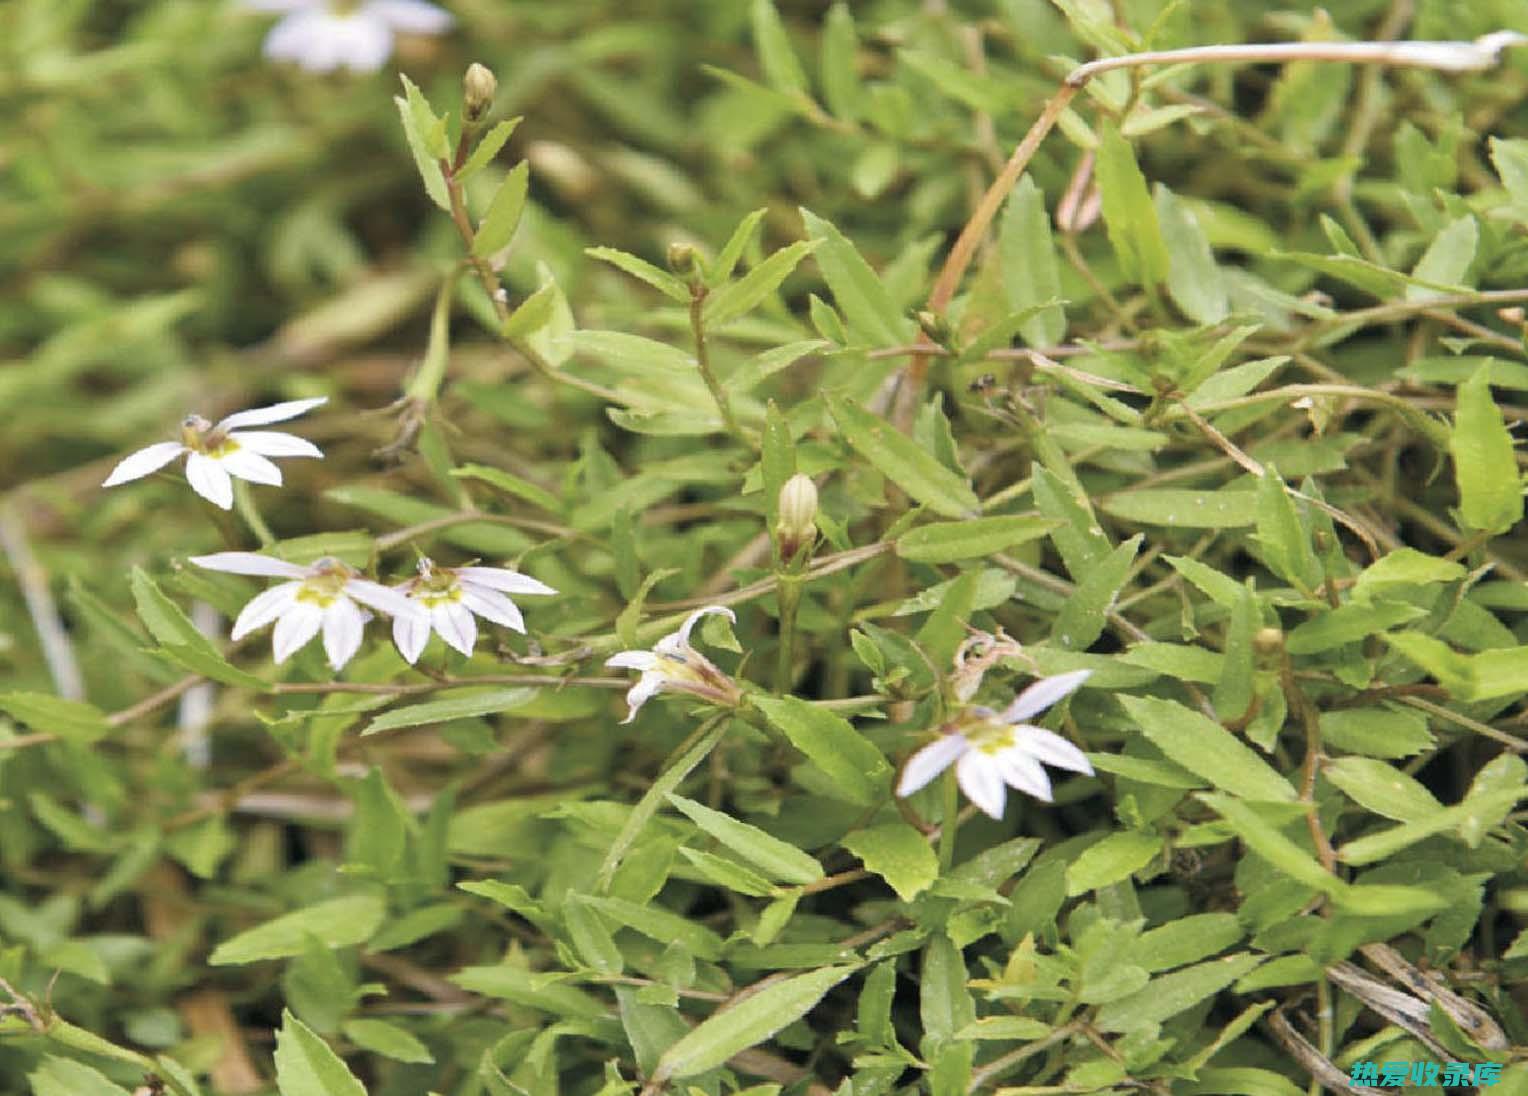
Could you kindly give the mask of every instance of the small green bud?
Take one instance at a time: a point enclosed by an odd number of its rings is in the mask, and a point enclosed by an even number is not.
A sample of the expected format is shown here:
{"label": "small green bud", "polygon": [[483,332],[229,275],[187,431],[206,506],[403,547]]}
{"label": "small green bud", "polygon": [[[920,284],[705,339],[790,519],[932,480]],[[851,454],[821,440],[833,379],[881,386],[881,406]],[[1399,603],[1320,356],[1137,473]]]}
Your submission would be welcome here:
{"label": "small green bud", "polygon": [[463,80],[463,110],[465,119],[471,124],[480,120],[492,106],[497,90],[497,81],[492,71],[482,64],[474,62],[468,67]]}
{"label": "small green bud", "polygon": [[673,241],[667,246],[666,261],[671,272],[684,277],[688,277],[694,272],[696,257],[695,249],[690,243],[682,241]]}
{"label": "small green bud", "polygon": [[1280,628],[1272,627],[1262,627],[1254,634],[1253,641],[1254,650],[1261,656],[1265,658],[1275,656],[1283,651],[1285,638],[1284,633]]}
{"label": "small green bud", "polygon": [[815,519],[818,507],[818,493],[814,481],[806,474],[796,473],[781,487],[778,503],[779,517],[775,532],[782,562],[790,563],[804,547],[815,541],[817,530]]}

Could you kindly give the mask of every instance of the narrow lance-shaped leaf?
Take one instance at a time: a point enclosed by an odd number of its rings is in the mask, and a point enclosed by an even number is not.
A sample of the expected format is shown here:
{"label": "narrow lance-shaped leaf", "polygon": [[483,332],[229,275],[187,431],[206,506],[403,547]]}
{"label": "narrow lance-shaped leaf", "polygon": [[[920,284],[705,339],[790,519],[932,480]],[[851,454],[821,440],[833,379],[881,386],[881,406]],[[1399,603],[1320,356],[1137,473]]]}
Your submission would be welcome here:
{"label": "narrow lance-shaped leaf", "polygon": [[694,1076],[721,1065],[740,1052],[765,1041],[812,1009],[831,988],[849,976],[853,968],[831,967],[793,977],[766,987],[730,1007],[715,1013],[673,1044],[660,1058],[650,1083],[661,1086],[664,1082]]}
{"label": "narrow lance-shaped leaf", "polygon": [[802,215],[809,237],[820,242],[814,257],[854,338],[872,346],[894,346],[904,344],[910,336],[911,324],[902,315],[884,284],[854,246],[835,226],[806,209],[801,209]]}
{"label": "narrow lance-shaped leaf", "polygon": [[751,11],[752,33],[766,81],[771,87],[783,93],[804,95],[807,91],[806,77],[795,53],[773,0],[753,0]]}
{"label": "narrow lance-shaped leaf", "polygon": [[1460,496],[1460,514],[1470,528],[1496,534],[1505,533],[1524,518],[1523,482],[1517,466],[1511,437],[1506,428],[1502,413],[1493,400],[1490,391],[1488,366],[1481,366],[1457,391],[1457,408],[1449,445],[1454,461],[1456,481]]}
{"label": "narrow lance-shaped leaf", "polygon": [[366,1089],[322,1038],[285,1009],[282,1027],[278,1033],[275,1060],[278,1087],[282,1096],[366,1096]]}
{"label": "narrow lance-shaped leaf", "polygon": [[508,174],[496,192],[473,239],[472,253],[475,257],[484,258],[500,250],[510,242],[524,210],[528,191],[529,161],[521,161]]}
{"label": "narrow lance-shaped leaf", "polygon": [[865,458],[913,498],[946,517],[964,518],[976,514],[980,505],[967,480],[940,463],[936,458],[881,418],[845,399],[830,394],[824,397],[846,440]]}
{"label": "narrow lance-shaped leaf", "polygon": [[833,5],[824,21],[820,47],[820,79],[823,96],[830,111],[841,120],[852,122],[859,117],[864,91],[857,69],[858,42],[853,17],[847,4],[841,1]]}
{"label": "narrow lance-shaped leaf", "polygon": [[[1059,266],[1043,192],[1026,173],[1007,200],[998,237],[1003,281],[1009,307],[1017,311],[1033,308],[1060,297],[1061,291]],[[1025,321],[1020,328],[1026,343],[1033,347],[1049,347],[1059,343],[1066,333],[1066,317],[1061,305],[1049,305]]]}
{"label": "narrow lance-shaped leaf", "polygon": [[1164,240],[1170,256],[1168,291],[1174,302],[1188,317],[1202,324],[1217,323],[1225,319],[1230,309],[1226,282],[1216,266],[1210,244],[1193,211],[1164,185],[1158,183],[1155,194],[1155,206]]}
{"label": "narrow lance-shaped leaf", "polygon": [[753,826],[691,800],[671,794],[667,798],[673,806],[687,816],[706,833],[771,878],[788,884],[803,885],[815,882],[824,877],[823,869],[816,859],[796,847]]}
{"label": "narrow lance-shaped leaf", "polygon": [[1103,213],[1110,241],[1125,276],[1145,286],[1155,286],[1167,279],[1170,269],[1170,258],[1147,186],[1130,144],[1112,124],[1105,124],[1102,129],[1096,169]]}

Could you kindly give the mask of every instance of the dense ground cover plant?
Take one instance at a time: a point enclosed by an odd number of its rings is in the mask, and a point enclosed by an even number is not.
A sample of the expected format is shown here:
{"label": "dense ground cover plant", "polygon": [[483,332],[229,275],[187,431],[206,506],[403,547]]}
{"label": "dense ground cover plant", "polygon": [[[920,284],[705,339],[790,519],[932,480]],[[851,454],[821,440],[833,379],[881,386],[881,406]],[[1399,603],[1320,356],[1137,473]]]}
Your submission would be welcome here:
{"label": "dense ground cover plant", "polygon": [[[1329,15],[1308,5],[1009,0],[967,4],[607,3],[98,3],[15,0],[0,7],[0,340],[5,496],[0,502],[0,1075],[8,1091],[334,1094],[985,1091],[1255,1093],[1379,1090],[1365,1064],[1414,1063],[1423,1090],[1464,1072],[1495,1092],[1527,1092],[1528,543],[1522,530],[1528,196],[1527,17],[1516,3],[1357,2]],[[1279,47],[1102,63],[1065,82],[1088,59],[1258,42]]]}

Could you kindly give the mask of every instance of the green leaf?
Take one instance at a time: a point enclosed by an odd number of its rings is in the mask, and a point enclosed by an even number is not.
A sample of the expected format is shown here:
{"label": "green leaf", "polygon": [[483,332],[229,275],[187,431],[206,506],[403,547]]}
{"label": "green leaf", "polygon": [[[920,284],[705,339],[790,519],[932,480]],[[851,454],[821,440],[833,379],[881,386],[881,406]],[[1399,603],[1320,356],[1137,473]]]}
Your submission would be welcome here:
{"label": "green leaf", "polygon": [[768,878],[788,884],[803,885],[815,882],[825,877],[823,870],[816,858],[760,829],[693,801],[670,793],[667,798],[673,806],[688,817],[707,834],[754,866]]}
{"label": "green leaf", "polygon": [[1381,758],[1397,758],[1411,756],[1430,750],[1435,746],[1435,740],[1429,731],[1426,717],[1411,709],[1387,704],[1381,707],[1353,708],[1325,711],[1320,714],[1319,723],[1323,744],[1367,756]]}
{"label": "green leaf", "polygon": [[1344,757],[1329,761],[1322,770],[1324,776],[1351,799],[1372,813],[1397,821],[1420,821],[1430,818],[1442,809],[1442,805],[1418,780],[1401,770],[1378,760],[1361,757]]}
{"label": "green leaf", "polygon": [[1370,605],[1351,603],[1323,612],[1293,628],[1286,638],[1286,648],[1292,654],[1313,654],[1355,642],[1426,615],[1426,611],[1412,605],[1400,602],[1385,601]]}
{"label": "green leaf", "polygon": [[1067,895],[1074,896],[1124,881],[1148,864],[1160,854],[1165,843],[1158,834],[1128,830],[1113,833],[1082,851],[1066,869]]}
{"label": "green leaf", "polygon": [[36,819],[50,831],[68,848],[82,852],[105,853],[113,851],[120,839],[118,835],[109,833],[88,821],[76,810],[65,807],[45,792],[31,790],[26,797]]}
{"label": "green leaf", "polygon": [[448,981],[469,991],[535,1010],[572,1019],[591,1020],[603,1018],[608,1014],[604,1004],[589,994],[573,986],[564,984],[552,976],[537,974],[521,967],[504,964],[467,967],[447,977]]}
{"label": "green leaf", "polygon": [[275,918],[219,944],[208,959],[210,965],[234,965],[296,956],[304,951],[311,936],[330,948],[337,949],[364,943],[381,927],[386,911],[385,901],[375,895],[353,895],[328,900]]}
{"label": "green leaf", "polygon": [[940,514],[951,518],[967,518],[975,515],[981,506],[966,478],[950,470],[924,449],[895,429],[891,424],[842,397],[825,393],[824,398],[846,441],[878,470],[888,477],[910,496]]}
{"label": "green leaf", "polygon": [[563,903],[561,912],[568,934],[581,958],[600,974],[619,974],[624,967],[624,960],[603,920],[596,914],[581,894],[571,892]]}
{"label": "green leaf", "polygon": [[764,207],[750,212],[741,219],[714,262],[707,272],[707,284],[713,288],[729,279],[745,251],[753,241],[767,212]]}
{"label": "green leaf", "polygon": [[678,944],[697,958],[710,961],[718,959],[722,952],[722,940],[717,934],[705,926],[659,906],[645,905],[619,898],[607,896],[584,896],[582,900],[599,913],[663,945]]}
{"label": "green leaf", "polygon": [[383,1020],[358,1018],[344,1021],[342,1028],[344,1035],[362,1049],[400,1062],[427,1064],[435,1061],[428,1047],[410,1032],[399,1026]]}
{"label": "green leaf", "polygon": [[853,831],[841,840],[843,847],[861,859],[867,869],[884,878],[903,901],[910,901],[933,884],[938,875],[938,859],[928,842],[915,828],[903,822],[893,822],[866,829]]}
{"label": "green leaf", "polygon": [[423,95],[407,76],[401,76],[407,96],[393,98],[399,111],[407,142],[429,197],[442,210],[450,212],[451,205],[448,191],[439,162],[446,152],[434,153],[431,149],[436,142],[436,132],[444,133]]}
{"label": "green leaf", "polygon": [[1468,797],[1461,803],[1441,809],[1428,818],[1403,824],[1347,842],[1338,851],[1338,857],[1346,863],[1360,865],[1380,861],[1428,837],[1468,823],[1477,816],[1491,813],[1514,804],[1528,795],[1528,787],[1516,787]]}
{"label": "green leaf", "polygon": [[498,122],[488,133],[483,136],[461,168],[454,173],[458,182],[463,182],[487,166],[499,153],[522,119],[516,117]]}
{"label": "green leaf", "polygon": [[226,661],[207,637],[200,632],[180,608],[168,598],[141,568],[135,567],[131,570],[130,585],[139,617],[147,629],[169,654],[188,668],[226,684],[263,690],[269,687],[261,679],[237,669]]}
{"label": "green leaf", "polygon": [[373,720],[361,734],[365,736],[395,729],[476,717],[509,711],[529,703],[537,694],[537,690],[523,687],[455,690],[449,698],[410,705],[387,712]]}
{"label": "green leaf", "polygon": [[1196,797],[1220,814],[1249,849],[1268,861],[1274,868],[1307,887],[1329,894],[1335,894],[1344,884],[1321,866],[1312,854],[1282,833],[1280,829],[1251,804],[1230,796],[1217,793],[1197,793]]}
{"label": "green leaf", "polygon": [[1099,525],[1085,493],[1042,466],[1033,467],[1033,489],[1036,505],[1042,515],[1060,522],[1051,532],[1051,539],[1073,580],[1081,580],[1097,562],[1109,553],[1113,546]]}
{"label": "green leaf", "polygon": [[969,973],[960,950],[948,936],[941,932],[930,936],[924,947],[920,980],[919,1018],[924,1029],[919,1052],[926,1058],[934,1058],[962,1030],[975,1021],[975,1009],[968,983]]}
{"label": "green leaf", "polygon": [[1020,328],[1026,343],[1032,347],[1051,347],[1061,342],[1066,334],[1066,316],[1062,306],[1046,304],[1061,296],[1060,270],[1043,193],[1027,173],[1021,179],[1008,198],[999,227],[998,246],[1002,267],[1002,278],[1008,306],[1017,312],[1043,305],[1047,306],[1024,322]]}
{"label": "green leaf", "polygon": [[958,522],[933,523],[911,530],[896,540],[897,555],[910,562],[939,564],[986,556],[1041,537],[1062,523],[1053,519],[1032,515],[1014,515],[977,518]]}
{"label": "green leaf", "polygon": [[1176,967],[1203,959],[1232,945],[1243,937],[1244,931],[1237,916],[1230,913],[1207,913],[1182,917],[1143,933],[1131,949],[1131,961],[1151,973]]}
{"label": "green leaf", "polygon": [[548,327],[557,315],[559,304],[564,311],[568,307],[556,282],[547,282],[522,301],[504,321],[500,328],[500,336],[510,342],[527,339]]}
{"label": "green leaf", "polygon": [[[1479,234],[1478,226],[1473,216],[1466,215],[1452,221],[1433,237],[1432,241],[1412,272],[1412,277],[1420,281],[1463,288],[1464,278],[1475,257]],[[1413,285],[1408,287],[1406,296],[1411,302],[1436,298],[1444,295],[1441,291]]]}
{"label": "green leaf", "polygon": [[1116,494],[1099,501],[1100,508],[1116,517],[1145,524],[1187,528],[1230,528],[1254,525],[1257,520],[1257,495],[1253,492],[1238,490],[1203,491],[1171,489],[1141,489]]}
{"label": "green leaf", "polygon": [[110,733],[111,728],[104,713],[94,706],[82,701],[72,701],[47,694],[27,692],[0,693],[0,708],[37,732],[57,734],[60,738],[86,744],[97,741]]}
{"label": "green leaf", "polygon": [[493,255],[509,244],[524,211],[528,192],[529,162],[522,160],[508,173],[496,192],[473,237],[471,252],[474,257],[483,258]]}
{"label": "green leaf", "polygon": [[106,1076],[93,1068],[77,1061],[48,1054],[43,1059],[41,1065],[27,1076],[32,1096],[130,1096],[126,1090],[110,1081]]}
{"label": "green leaf", "polygon": [[1102,1004],[1093,1021],[1102,1031],[1127,1032],[1149,1028],[1211,997],[1259,965],[1265,957],[1249,953],[1240,953],[1186,968],[1155,978],[1145,987],[1121,999]]}
{"label": "green leaf", "polygon": [[854,246],[834,225],[803,208],[801,212],[809,238],[819,243],[814,257],[855,340],[877,347],[904,345],[910,336],[910,323],[903,316],[885,286]]}
{"label": "green leaf", "polygon": [[1139,168],[1131,145],[1111,123],[1104,123],[1101,128],[1096,168],[1102,211],[1111,244],[1126,278],[1144,286],[1155,286],[1166,280],[1170,271],[1170,258],[1144,176]]}
{"label": "green leaf", "polygon": [[1221,671],[1216,679],[1212,702],[1215,711],[1223,720],[1239,719],[1251,710],[1256,684],[1254,673],[1254,637],[1262,618],[1258,599],[1250,581],[1241,588],[1241,596],[1232,609],[1226,626]]}
{"label": "green leaf", "polygon": [[1492,162],[1514,204],[1528,213],[1528,139],[1517,138],[1511,139],[1491,137],[1489,143]]}
{"label": "green leaf", "polygon": [[777,289],[806,255],[811,254],[819,245],[819,241],[798,241],[773,253],[738,280],[730,282],[707,297],[701,311],[705,325],[714,326],[724,324],[747,313]]}
{"label": "green leaf", "polygon": [[892,770],[879,750],[853,728],[847,720],[833,712],[792,696],[777,698],[758,696],[752,700],[773,726],[786,735],[797,748],[833,779],[837,790],[853,803],[867,806],[884,799]]}
{"label": "green leaf", "polygon": [[282,1096],[366,1096],[366,1090],[343,1062],[321,1037],[295,1017],[289,1010],[283,1010],[283,1024],[277,1035],[275,1062],[278,1088]]}
{"label": "green leaf", "polygon": [[849,967],[831,967],[776,982],[746,996],[737,1004],[713,1014],[677,1041],[662,1054],[649,1083],[661,1087],[671,1080],[692,1077],[724,1064],[736,1054],[766,1041],[779,1031],[810,1011],[826,993],[854,971]]}
{"label": "green leaf", "polygon": [[381,875],[389,873],[401,862],[411,818],[406,808],[389,785],[380,767],[373,766],[364,779],[352,785],[355,812],[349,831],[348,862],[365,867]]}
{"label": "green leaf", "polygon": [[653,287],[677,302],[688,305],[691,299],[690,289],[683,281],[671,273],[628,253],[609,247],[593,247],[585,249],[585,254],[613,265]]}
{"label": "green leaf", "polygon": [[854,122],[860,114],[864,90],[858,74],[858,43],[853,17],[847,4],[839,0],[830,9],[824,22],[820,42],[820,82],[824,100],[833,115],[843,121]]}
{"label": "green leaf", "polygon": [[450,473],[453,477],[478,480],[487,483],[504,492],[554,514],[561,514],[565,511],[560,501],[547,490],[525,479],[497,468],[474,463],[467,463],[452,469]]}
{"label": "green leaf", "polygon": [[1050,639],[1062,649],[1070,651],[1085,651],[1099,638],[1105,627],[1110,613],[1128,576],[1144,537],[1138,534],[1114,549],[1096,564],[1079,582],[1054,619]]}
{"label": "green leaf", "polygon": [[1250,748],[1225,729],[1198,712],[1171,701],[1159,698],[1121,695],[1118,700],[1148,739],[1173,761],[1210,782],[1214,786],[1250,800],[1293,801],[1296,797],[1294,788]]}
{"label": "green leaf", "polygon": [[1155,188],[1155,207],[1170,260],[1168,279],[1168,291],[1174,302],[1190,319],[1202,324],[1220,323],[1229,313],[1229,302],[1226,282],[1218,269],[1208,240],[1192,210],[1160,182]]}
{"label": "green leaf", "polygon": [[1367,602],[1382,594],[1409,590],[1419,585],[1456,581],[1463,578],[1467,572],[1460,563],[1429,555],[1412,548],[1401,547],[1392,551],[1369,566],[1358,576],[1352,591],[1354,600]]}
{"label": "green leaf", "polygon": [[1313,590],[1321,582],[1321,569],[1310,543],[1310,537],[1301,522],[1293,501],[1283,481],[1272,467],[1267,467],[1260,478],[1257,493],[1257,541],[1270,568],[1277,574],[1303,591]]}
{"label": "green leaf", "polygon": [[1517,465],[1511,436],[1507,430],[1502,413],[1493,400],[1490,392],[1488,370],[1483,366],[1457,388],[1457,409],[1449,441],[1460,498],[1460,513],[1469,528],[1496,534],[1505,533],[1524,518],[1523,481]]}
{"label": "green leaf", "polygon": [[807,81],[799,60],[794,52],[779,14],[772,0],[753,0],[750,11],[753,39],[767,83],[777,91],[790,95],[807,95]]}
{"label": "green leaf", "polygon": [[597,887],[602,892],[608,890],[616,870],[646,824],[661,806],[666,796],[677,789],[679,785],[710,752],[725,733],[729,722],[718,718],[709,731],[655,780],[630,812],[600,866],[597,877]]}

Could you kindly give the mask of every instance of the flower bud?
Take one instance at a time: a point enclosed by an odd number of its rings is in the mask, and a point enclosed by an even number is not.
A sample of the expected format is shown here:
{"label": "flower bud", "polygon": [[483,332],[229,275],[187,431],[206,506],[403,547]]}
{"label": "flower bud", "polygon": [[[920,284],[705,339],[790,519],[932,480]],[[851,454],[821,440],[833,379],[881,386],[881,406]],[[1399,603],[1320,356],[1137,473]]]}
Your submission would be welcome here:
{"label": "flower bud", "polygon": [[813,479],[802,473],[796,473],[781,488],[778,503],[779,515],[776,534],[781,560],[787,564],[796,558],[803,546],[810,545],[815,539],[817,531],[815,520],[818,504],[818,493]]}
{"label": "flower bud", "polygon": [[684,241],[674,241],[669,243],[666,253],[666,259],[669,270],[681,277],[688,278],[694,276],[696,269],[696,252],[692,244]]}
{"label": "flower bud", "polygon": [[497,81],[492,71],[482,64],[474,62],[468,67],[463,80],[463,110],[465,119],[469,122],[477,122],[486,114],[493,104],[497,89]]}
{"label": "flower bud", "polygon": [[1267,658],[1275,656],[1283,651],[1285,638],[1284,633],[1280,628],[1272,627],[1262,627],[1254,634],[1253,641],[1254,649],[1258,655]]}

